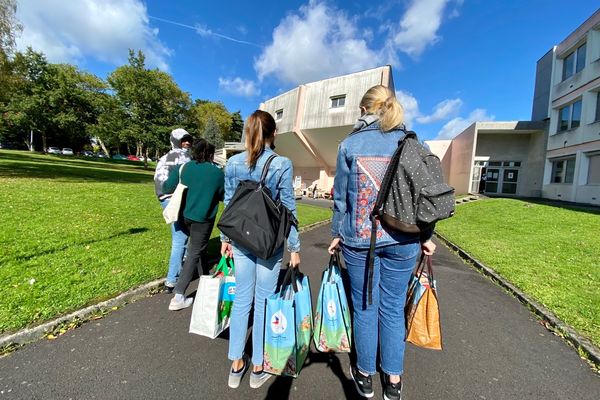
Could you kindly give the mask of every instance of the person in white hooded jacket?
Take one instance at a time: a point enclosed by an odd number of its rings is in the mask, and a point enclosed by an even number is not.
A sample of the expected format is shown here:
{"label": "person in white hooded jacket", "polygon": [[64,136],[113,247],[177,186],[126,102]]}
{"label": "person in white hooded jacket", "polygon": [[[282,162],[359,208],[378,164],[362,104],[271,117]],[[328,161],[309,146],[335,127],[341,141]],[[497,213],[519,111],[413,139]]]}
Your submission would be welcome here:
{"label": "person in white hooded jacket", "polygon": [[[171,171],[183,164],[191,160],[188,150],[191,146],[194,138],[183,128],[177,128],[172,131],[170,135],[170,140],[172,148],[169,152],[161,157],[158,161],[154,176],[155,192],[158,199],[163,210],[168,204],[172,193],[165,193],[164,189],[164,185],[168,178]],[[172,291],[178,279],[182,267],[182,263],[189,234],[183,222],[177,222],[171,224],[171,234],[172,238],[171,251],[167,276],[165,283],[165,287],[168,292]]]}

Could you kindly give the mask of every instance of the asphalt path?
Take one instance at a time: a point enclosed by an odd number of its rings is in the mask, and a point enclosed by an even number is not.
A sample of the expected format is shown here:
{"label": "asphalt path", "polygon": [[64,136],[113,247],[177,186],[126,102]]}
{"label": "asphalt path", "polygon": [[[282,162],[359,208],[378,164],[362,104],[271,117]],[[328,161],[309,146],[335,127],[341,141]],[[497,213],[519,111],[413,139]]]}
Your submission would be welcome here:
{"label": "asphalt path", "polygon": [[[227,335],[214,340],[187,333],[191,309],[175,312],[167,311],[170,295],[161,293],[135,302],[109,314],[102,319],[89,322],[55,340],[41,340],[0,359],[0,399],[233,399],[357,399],[349,374],[349,355],[312,353],[298,378],[273,378],[260,389],[249,389],[247,375],[238,390],[228,389]],[[441,399],[525,399],[600,400],[600,375],[592,370],[565,342],[545,329],[528,309],[440,244],[434,260],[441,309],[444,351],[430,351],[407,345],[403,398],[407,400]],[[302,234],[302,271],[310,277],[315,304],[321,272],[328,261],[327,249],[329,225]],[[375,382],[376,398],[382,398],[379,378]]]}

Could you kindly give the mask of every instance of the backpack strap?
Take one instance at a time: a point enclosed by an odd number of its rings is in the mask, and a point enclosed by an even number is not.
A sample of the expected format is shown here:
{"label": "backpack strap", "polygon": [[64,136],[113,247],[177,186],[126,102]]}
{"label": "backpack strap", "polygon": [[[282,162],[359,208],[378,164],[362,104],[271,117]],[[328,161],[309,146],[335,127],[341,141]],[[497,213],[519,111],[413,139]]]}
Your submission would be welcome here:
{"label": "backpack strap", "polygon": [[259,187],[265,186],[264,185],[269,167],[273,159],[277,157],[277,155],[273,154],[266,161],[262,171],[260,180],[259,181]]}
{"label": "backpack strap", "polygon": [[368,256],[368,267],[369,271],[368,278],[368,305],[372,304],[372,293],[374,269],[374,258],[377,230],[377,220],[383,212],[384,203],[388,195],[395,172],[399,163],[400,157],[407,138],[412,138],[416,139],[416,133],[413,131],[408,131],[402,130],[406,133],[398,142],[398,146],[394,153],[386,170],[384,177],[380,186],[376,201],[370,216],[372,222],[370,244]]}

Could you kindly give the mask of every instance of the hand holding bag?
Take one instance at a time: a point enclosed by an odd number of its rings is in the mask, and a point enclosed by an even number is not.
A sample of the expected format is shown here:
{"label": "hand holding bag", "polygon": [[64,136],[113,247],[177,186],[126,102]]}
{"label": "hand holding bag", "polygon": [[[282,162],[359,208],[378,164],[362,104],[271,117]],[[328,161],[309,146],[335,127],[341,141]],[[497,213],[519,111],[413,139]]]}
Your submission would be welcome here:
{"label": "hand holding bag", "polygon": [[199,282],[197,292],[192,311],[189,330],[190,333],[194,333],[214,339],[219,335],[229,326],[231,310],[235,294],[235,281],[233,260],[223,256],[214,271],[212,275],[201,275]]}
{"label": "hand holding bag", "polygon": [[409,285],[405,310],[406,334],[406,341],[414,344],[420,347],[438,350],[442,350],[442,341],[439,308],[436,287],[436,282],[433,275],[431,256],[427,256],[423,254],[417,267],[414,272]]}
{"label": "hand holding bag", "polygon": [[184,199],[187,188],[187,186],[181,183],[181,176],[184,165],[182,165],[179,170],[179,182],[175,190],[169,200],[168,204],[163,211],[163,216],[167,225],[178,221],[182,211],[181,207]]}
{"label": "hand holding bag", "polygon": [[284,278],[279,292],[266,298],[264,337],[264,356],[263,367],[265,372],[276,375],[283,375],[297,377],[304,363],[309,351],[312,326],[312,304],[308,277],[299,273],[296,268],[289,267]]}
{"label": "hand holding bag", "polygon": [[329,265],[323,272],[315,316],[313,340],[316,348],[322,352],[350,352],[351,344],[351,328],[349,307],[340,272],[340,263],[337,251],[330,258]]}

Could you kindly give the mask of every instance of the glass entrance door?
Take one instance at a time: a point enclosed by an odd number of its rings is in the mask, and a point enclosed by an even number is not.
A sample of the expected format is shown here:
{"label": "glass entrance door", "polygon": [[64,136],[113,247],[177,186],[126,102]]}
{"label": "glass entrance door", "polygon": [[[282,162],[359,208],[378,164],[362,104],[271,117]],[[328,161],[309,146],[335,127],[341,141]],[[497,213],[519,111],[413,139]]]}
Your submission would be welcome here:
{"label": "glass entrance door", "polygon": [[500,177],[500,169],[496,168],[488,168],[486,172],[486,177],[485,192],[490,193],[498,193],[498,188]]}
{"label": "glass entrance door", "polygon": [[516,194],[517,190],[517,184],[519,169],[509,169],[505,168],[503,172],[503,177],[501,187],[501,193],[508,194]]}

